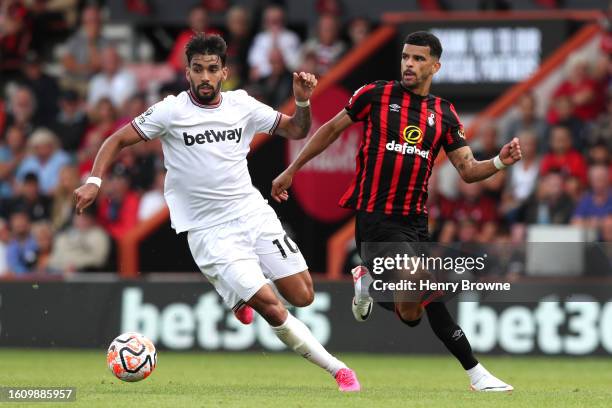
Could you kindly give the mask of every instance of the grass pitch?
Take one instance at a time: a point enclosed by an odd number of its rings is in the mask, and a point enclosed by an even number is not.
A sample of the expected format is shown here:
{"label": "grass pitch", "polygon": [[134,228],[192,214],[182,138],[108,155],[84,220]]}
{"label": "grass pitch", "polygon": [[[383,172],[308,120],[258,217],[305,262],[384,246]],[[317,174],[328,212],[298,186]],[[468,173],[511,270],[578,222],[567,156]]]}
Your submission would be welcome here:
{"label": "grass pitch", "polygon": [[[393,355],[342,354],[342,359],[358,372],[363,389],[359,394],[342,394],[337,391],[335,382],[331,377],[294,354],[286,353],[181,353],[159,352],[157,369],[150,377],[138,383],[124,383],[112,376],[105,364],[105,351],[30,350],[0,349],[0,386],[77,386],[77,402],[45,403],[44,406],[93,407],[266,407],[428,407],[610,407],[612,403],[612,359],[552,358],[481,358],[484,365],[501,378],[515,386],[513,394],[490,394],[469,392],[467,376],[452,357],[429,357]],[[42,406],[38,403],[0,403],[5,406]]]}

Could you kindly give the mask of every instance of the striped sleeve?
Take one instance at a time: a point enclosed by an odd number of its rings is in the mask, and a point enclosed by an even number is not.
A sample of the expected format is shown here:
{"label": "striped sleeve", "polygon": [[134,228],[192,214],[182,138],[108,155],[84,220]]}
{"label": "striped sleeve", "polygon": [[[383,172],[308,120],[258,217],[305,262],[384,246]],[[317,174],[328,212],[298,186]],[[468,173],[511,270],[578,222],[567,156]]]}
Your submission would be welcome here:
{"label": "striped sleeve", "polygon": [[451,103],[443,110],[444,115],[447,116],[448,126],[445,136],[443,139],[443,145],[444,149],[447,153],[467,145],[465,138],[464,128],[454,107]]}
{"label": "striped sleeve", "polygon": [[169,114],[175,96],[169,96],[153,105],[143,113],[132,120],[131,125],[144,141],[148,141],[163,136],[166,132]]}
{"label": "striped sleeve", "polygon": [[366,120],[371,109],[371,105],[373,94],[377,84],[376,83],[372,83],[363,86],[355,91],[349,100],[347,106],[346,104],[345,109],[350,118],[355,122]]}

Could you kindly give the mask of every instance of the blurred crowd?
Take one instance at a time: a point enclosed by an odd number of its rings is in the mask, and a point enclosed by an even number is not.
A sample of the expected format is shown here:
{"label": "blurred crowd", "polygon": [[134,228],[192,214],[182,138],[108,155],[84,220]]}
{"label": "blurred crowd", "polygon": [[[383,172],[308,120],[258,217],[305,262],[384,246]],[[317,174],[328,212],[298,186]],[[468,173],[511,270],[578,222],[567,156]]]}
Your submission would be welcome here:
{"label": "blurred crowd", "polygon": [[571,57],[566,64],[565,77],[554,91],[550,100],[540,101],[545,109],[539,109],[537,97],[528,92],[520,96],[515,107],[516,114],[503,127],[491,121],[481,127],[477,141],[473,147],[475,157],[480,160],[493,158],[499,152],[501,145],[516,137],[520,141],[523,159],[507,171],[499,173],[481,183],[467,184],[452,176],[454,172],[435,173],[430,190],[430,218],[435,238],[442,242],[475,242],[482,243],[525,242],[529,225],[576,225],[588,231],[584,236],[607,242],[612,242],[612,49],[606,37],[597,58],[592,61],[579,57]]}
{"label": "blurred crowd", "polygon": [[[340,3],[333,1],[317,1],[317,23],[298,34],[287,26],[284,7],[272,2],[258,10],[232,6],[226,1],[204,1],[190,9],[183,31],[179,32],[161,61],[136,61],[128,55],[121,55],[119,45],[104,34],[108,23],[104,6],[77,0],[0,0],[0,275],[35,273],[41,274],[112,270],[116,240],[140,222],[158,212],[164,205],[163,193],[164,169],[159,141],[143,143],[122,151],[103,184],[97,206],[78,218],[73,214],[72,193],[89,174],[97,151],[106,138],[159,99],[186,89],[184,47],[194,32],[221,34],[227,40],[229,76],[223,90],[246,88],[250,94],[278,109],[292,94],[292,70],[302,70],[322,75],[349,49],[356,46],[366,38],[372,27],[366,18],[358,18],[342,24]],[[147,1],[126,1],[130,11],[147,14]],[[211,27],[209,15],[211,10],[225,18],[224,24]],[[154,90],[149,87],[151,76],[165,78]]]}
{"label": "blurred crowd", "polygon": [[[73,213],[72,192],[89,175],[96,152],[107,137],[164,96],[186,90],[184,46],[194,32],[221,33],[228,43],[229,78],[224,85],[226,91],[241,88],[273,107],[279,107],[291,96],[292,70],[301,70],[324,75],[344,53],[362,43],[373,26],[366,17],[343,21],[341,3],[333,0],[316,0],[317,24],[295,32],[286,22],[284,7],[272,2],[257,11],[231,5],[229,1],[204,1],[190,9],[184,29],[167,48],[161,61],[135,61],[133,56],[121,54],[118,45],[104,34],[108,23],[104,7],[78,0],[0,0],[0,274],[68,274],[74,271],[113,270],[115,241],[164,206],[163,193],[164,169],[159,141],[141,143],[122,151],[103,184],[97,206],[76,218]],[[477,159],[493,158],[502,143],[513,137],[520,138],[524,159],[517,166],[484,182],[469,185],[447,176],[432,179],[430,199],[430,216],[435,237],[446,243],[455,240],[484,242],[525,239],[527,224],[575,224],[593,229],[601,240],[612,241],[612,192],[610,188],[612,139],[612,101],[610,90],[610,40],[596,61],[575,60],[551,101],[539,101],[529,93],[520,98],[517,117],[501,130],[492,122],[481,131]],[[126,0],[126,6],[136,13],[147,14],[147,1]],[[224,16],[224,23],[211,26],[209,13]],[[539,115],[538,103],[546,104],[547,115]],[[152,89],[150,78],[165,79]]]}

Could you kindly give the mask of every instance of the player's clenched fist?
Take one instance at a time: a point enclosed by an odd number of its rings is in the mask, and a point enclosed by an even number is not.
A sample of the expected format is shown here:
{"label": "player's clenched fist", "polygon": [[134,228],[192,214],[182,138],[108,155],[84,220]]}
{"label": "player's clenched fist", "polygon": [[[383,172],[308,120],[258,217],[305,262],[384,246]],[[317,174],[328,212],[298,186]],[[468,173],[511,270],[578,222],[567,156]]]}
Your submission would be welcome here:
{"label": "player's clenched fist", "polygon": [[291,186],[293,177],[292,173],[285,171],[273,180],[272,185],[271,195],[275,201],[279,202],[287,200],[289,196],[287,190]]}
{"label": "player's clenched fist", "polygon": [[97,185],[90,183],[81,186],[74,191],[74,199],[76,207],[77,214],[81,214],[83,210],[91,205],[95,200],[98,193],[99,188]]}
{"label": "player's clenched fist", "polygon": [[300,101],[304,101],[309,100],[311,96],[313,91],[317,84],[317,80],[314,74],[302,72],[298,73],[294,72],[293,75],[293,84],[294,96],[296,100]]}
{"label": "player's clenched fist", "polygon": [[522,159],[522,155],[518,138],[514,137],[510,142],[503,146],[500,152],[499,157],[503,164],[508,166],[513,164]]}

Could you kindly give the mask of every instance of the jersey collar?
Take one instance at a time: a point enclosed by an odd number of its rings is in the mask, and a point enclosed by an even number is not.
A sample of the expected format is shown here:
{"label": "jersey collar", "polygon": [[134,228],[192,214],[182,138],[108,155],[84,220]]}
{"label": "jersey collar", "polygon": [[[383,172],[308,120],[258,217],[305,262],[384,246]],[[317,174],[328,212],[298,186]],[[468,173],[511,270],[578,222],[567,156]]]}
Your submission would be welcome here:
{"label": "jersey collar", "polygon": [[190,99],[193,104],[201,108],[208,109],[212,109],[217,108],[221,105],[223,98],[222,94],[220,92],[220,98],[218,103],[213,105],[206,105],[201,103],[195,98],[190,89],[187,92]]}

